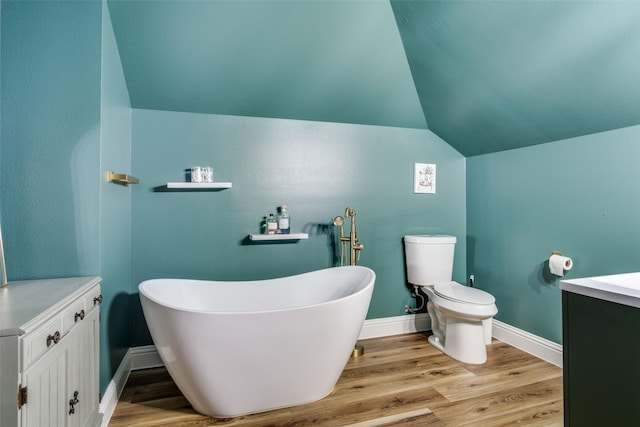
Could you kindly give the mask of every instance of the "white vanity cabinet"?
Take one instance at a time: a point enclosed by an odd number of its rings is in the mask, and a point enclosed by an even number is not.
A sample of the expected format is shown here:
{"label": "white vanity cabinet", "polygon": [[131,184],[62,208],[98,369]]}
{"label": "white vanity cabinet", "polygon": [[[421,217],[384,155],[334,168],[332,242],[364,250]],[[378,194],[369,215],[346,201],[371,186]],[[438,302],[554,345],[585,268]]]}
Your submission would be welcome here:
{"label": "white vanity cabinet", "polygon": [[102,300],[99,277],[68,278],[12,282],[0,291],[0,426],[39,427],[46,426],[50,427],[69,426],[73,427],[98,426],[101,422],[101,416],[98,411],[99,399],[99,305]]}

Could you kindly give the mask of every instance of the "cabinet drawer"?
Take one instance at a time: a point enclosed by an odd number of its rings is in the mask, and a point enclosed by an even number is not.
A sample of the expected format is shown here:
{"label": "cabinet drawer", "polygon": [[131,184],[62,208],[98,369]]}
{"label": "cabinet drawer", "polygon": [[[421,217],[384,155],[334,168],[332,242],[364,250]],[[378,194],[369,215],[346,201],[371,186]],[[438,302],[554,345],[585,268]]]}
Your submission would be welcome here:
{"label": "cabinet drawer", "polygon": [[71,306],[64,311],[62,317],[63,330],[61,332],[64,336],[76,323],[80,321],[84,318],[86,314],[85,303],[82,299],[74,302]]}
{"label": "cabinet drawer", "polygon": [[62,317],[56,316],[32,333],[27,335],[24,339],[23,344],[24,353],[23,354],[23,370],[25,370],[34,362],[44,355],[48,350],[56,345],[56,341],[60,341],[63,336]]}
{"label": "cabinet drawer", "polygon": [[84,299],[85,301],[85,310],[87,314],[98,306],[102,302],[102,298],[100,286],[96,285],[87,293]]}

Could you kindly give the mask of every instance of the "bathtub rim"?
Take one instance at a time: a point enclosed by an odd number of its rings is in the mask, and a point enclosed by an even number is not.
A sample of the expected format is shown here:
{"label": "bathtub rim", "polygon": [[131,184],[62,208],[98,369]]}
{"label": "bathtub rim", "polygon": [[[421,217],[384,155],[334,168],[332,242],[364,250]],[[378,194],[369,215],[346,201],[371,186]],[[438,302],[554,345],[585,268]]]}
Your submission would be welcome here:
{"label": "bathtub rim", "polygon": [[[357,297],[361,293],[366,292],[369,287],[374,287],[377,276],[374,270],[365,266],[339,266],[325,268],[287,276],[282,276],[268,279],[228,281],[197,279],[171,278],[161,278],[147,279],[139,283],[138,288],[140,298],[145,298],[152,302],[168,309],[184,312],[200,314],[218,315],[237,315],[258,314],[277,313],[307,309],[311,307],[320,307]],[[173,305],[165,301],[152,296],[147,292],[143,291],[144,285],[156,281],[167,280],[186,281],[202,283],[219,283],[223,284],[244,283],[251,283],[257,285],[267,282],[298,277],[321,272],[326,270],[343,269],[353,269],[364,270],[363,279],[370,275],[369,281],[363,287],[355,292],[338,298],[318,303],[294,306],[290,307],[264,310],[242,311],[205,310]]]}

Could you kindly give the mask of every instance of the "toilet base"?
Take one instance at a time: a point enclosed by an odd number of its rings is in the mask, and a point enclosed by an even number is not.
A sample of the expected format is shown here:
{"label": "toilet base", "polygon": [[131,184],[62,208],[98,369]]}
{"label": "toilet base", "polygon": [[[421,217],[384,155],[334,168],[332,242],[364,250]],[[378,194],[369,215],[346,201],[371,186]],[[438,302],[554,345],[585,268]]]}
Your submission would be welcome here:
{"label": "toilet base", "polygon": [[444,343],[433,335],[428,337],[428,342],[433,346],[449,356],[464,363],[471,364],[484,364],[487,360],[485,334],[485,326],[482,321],[472,322],[465,320],[460,320],[453,318],[447,318],[446,331],[444,335]]}
{"label": "toilet base", "polygon": [[432,335],[428,337],[428,342],[433,346],[439,350],[444,353],[444,348],[439,338],[434,335]]}

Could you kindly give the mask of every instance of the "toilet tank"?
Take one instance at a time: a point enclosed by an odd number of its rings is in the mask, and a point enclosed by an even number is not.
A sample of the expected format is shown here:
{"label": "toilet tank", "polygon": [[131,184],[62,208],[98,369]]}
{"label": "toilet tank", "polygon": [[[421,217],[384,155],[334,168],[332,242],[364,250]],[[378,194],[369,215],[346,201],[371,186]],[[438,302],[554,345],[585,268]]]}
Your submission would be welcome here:
{"label": "toilet tank", "polygon": [[408,282],[414,285],[432,285],[438,282],[447,282],[452,280],[454,253],[456,238],[455,236],[440,235],[408,235],[404,237],[406,267]]}

